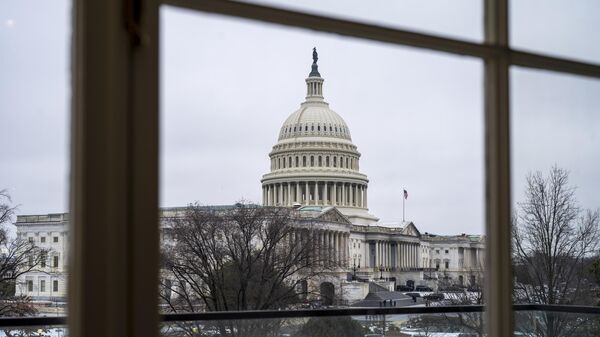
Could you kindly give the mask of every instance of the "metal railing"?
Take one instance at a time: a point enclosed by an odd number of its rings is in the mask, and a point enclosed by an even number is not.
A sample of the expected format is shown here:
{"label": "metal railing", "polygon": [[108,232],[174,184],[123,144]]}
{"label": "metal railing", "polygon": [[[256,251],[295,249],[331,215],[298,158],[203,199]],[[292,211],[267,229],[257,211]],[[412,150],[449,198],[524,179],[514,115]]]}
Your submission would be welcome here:
{"label": "metal railing", "polygon": [[[232,311],[170,314],[161,314],[160,318],[162,322],[207,321],[226,320],[267,319],[313,317],[356,316],[397,315],[432,314],[457,313],[473,313],[486,311],[484,305],[460,305],[458,306],[407,307],[363,308],[313,309],[305,310],[277,310],[255,311]],[[600,315],[600,307],[590,306],[555,305],[535,304],[516,304],[512,306],[515,312],[528,311],[538,311]],[[12,317],[0,318],[0,328],[6,327],[58,326],[67,324],[67,316],[57,317]]]}

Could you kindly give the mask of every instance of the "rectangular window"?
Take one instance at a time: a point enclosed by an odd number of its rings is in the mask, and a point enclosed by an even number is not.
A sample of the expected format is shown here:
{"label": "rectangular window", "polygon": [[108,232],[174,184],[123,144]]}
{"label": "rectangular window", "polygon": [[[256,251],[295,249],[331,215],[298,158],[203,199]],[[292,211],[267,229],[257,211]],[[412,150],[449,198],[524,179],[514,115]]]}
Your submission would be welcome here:
{"label": "rectangular window", "polygon": [[27,282],[28,292],[33,292],[33,280],[28,280]]}
{"label": "rectangular window", "polygon": [[28,237],[28,241],[31,243],[35,242],[34,241],[34,238],[32,237]]}
{"label": "rectangular window", "polygon": [[53,259],[53,267],[56,268],[58,267],[59,261],[59,256],[54,256]]}
{"label": "rectangular window", "polygon": [[46,252],[42,252],[41,254],[40,252],[40,264],[42,268],[46,267],[47,254]]}
{"label": "rectangular window", "polygon": [[53,280],[53,292],[58,292],[58,280]]}
{"label": "rectangular window", "polygon": [[40,240],[41,243],[45,243],[46,241],[46,237],[41,237]]}
{"label": "rectangular window", "polygon": [[34,266],[34,260],[33,256],[29,255],[31,256],[28,256],[28,265],[30,268]]}
{"label": "rectangular window", "polygon": [[45,280],[40,280],[40,292],[45,292]]}
{"label": "rectangular window", "polygon": [[445,250],[445,254],[449,254],[449,250]]}
{"label": "rectangular window", "polygon": [[445,269],[448,269],[449,267],[449,262],[447,261],[445,261]]}
{"label": "rectangular window", "polygon": [[59,239],[58,236],[54,236],[53,238],[53,242],[56,243],[58,243]]}

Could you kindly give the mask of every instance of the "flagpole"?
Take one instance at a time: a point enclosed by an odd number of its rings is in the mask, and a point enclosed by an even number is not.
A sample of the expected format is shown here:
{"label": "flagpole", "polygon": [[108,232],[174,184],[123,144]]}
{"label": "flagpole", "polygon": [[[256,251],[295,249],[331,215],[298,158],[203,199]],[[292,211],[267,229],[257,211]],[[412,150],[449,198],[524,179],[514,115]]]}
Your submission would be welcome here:
{"label": "flagpole", "polygon": [[403,224],[405,221],[405,195],[404,193],[405,189],[403,188],[402,200],[403,202]]}

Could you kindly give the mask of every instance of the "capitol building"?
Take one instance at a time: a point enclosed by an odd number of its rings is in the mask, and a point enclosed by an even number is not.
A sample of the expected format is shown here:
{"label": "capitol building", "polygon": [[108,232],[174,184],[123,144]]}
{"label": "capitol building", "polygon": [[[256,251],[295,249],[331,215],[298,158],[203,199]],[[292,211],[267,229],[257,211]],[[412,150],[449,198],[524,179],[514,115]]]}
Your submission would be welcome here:
{"label": "capitol building", "polygon": [[[271,170],[262,176],[262,206],[293,208],[304,217],[314,220],[317,235],[310,237],[333,249],[343,268],[322,275],[307,287],[317,289],[325,283],[330,284],[347,304],[362,300],[373,290],[373,284],[391,291],[406,289],[420,285],[437,289],[442,279],[446,283],[465,287],[473,284],[483,271],[484,237],[459,233],[455,235],[437,235],[421,232],[414,222],[405,222],[400,225],[390,226],[381,223],[377,216],[369,213],[368,192],[369,178],[360,169],[360,152],[352,140],[350,129],[340,114],[331,109],[324,95],[324,79],[319,72],[317,52],[313,49],[313,62],[306,83],[306,97],[297,110],[289,115],[279,130],[278,138],[269,155]],[[15,224],[18,237],[49,249],[48,261],[37,270],[19,277],[16,293],[41,301],[63,300],[66,296],[68,235],[69,215],[63,214],[19,215]],[[165,226],[166,219],[185,207],[161,209],[161,226]]]}

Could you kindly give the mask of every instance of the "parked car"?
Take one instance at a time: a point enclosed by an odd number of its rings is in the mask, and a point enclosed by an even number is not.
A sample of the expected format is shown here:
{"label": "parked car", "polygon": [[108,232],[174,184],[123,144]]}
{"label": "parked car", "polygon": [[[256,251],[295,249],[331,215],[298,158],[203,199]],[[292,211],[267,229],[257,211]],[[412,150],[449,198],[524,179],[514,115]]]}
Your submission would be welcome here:
{"label": "parked car", "polygon": [[398,285],[396,288],[397,291],[405,292],[408,291],[414,291],[413,287],[412,287],[405,285]]}

